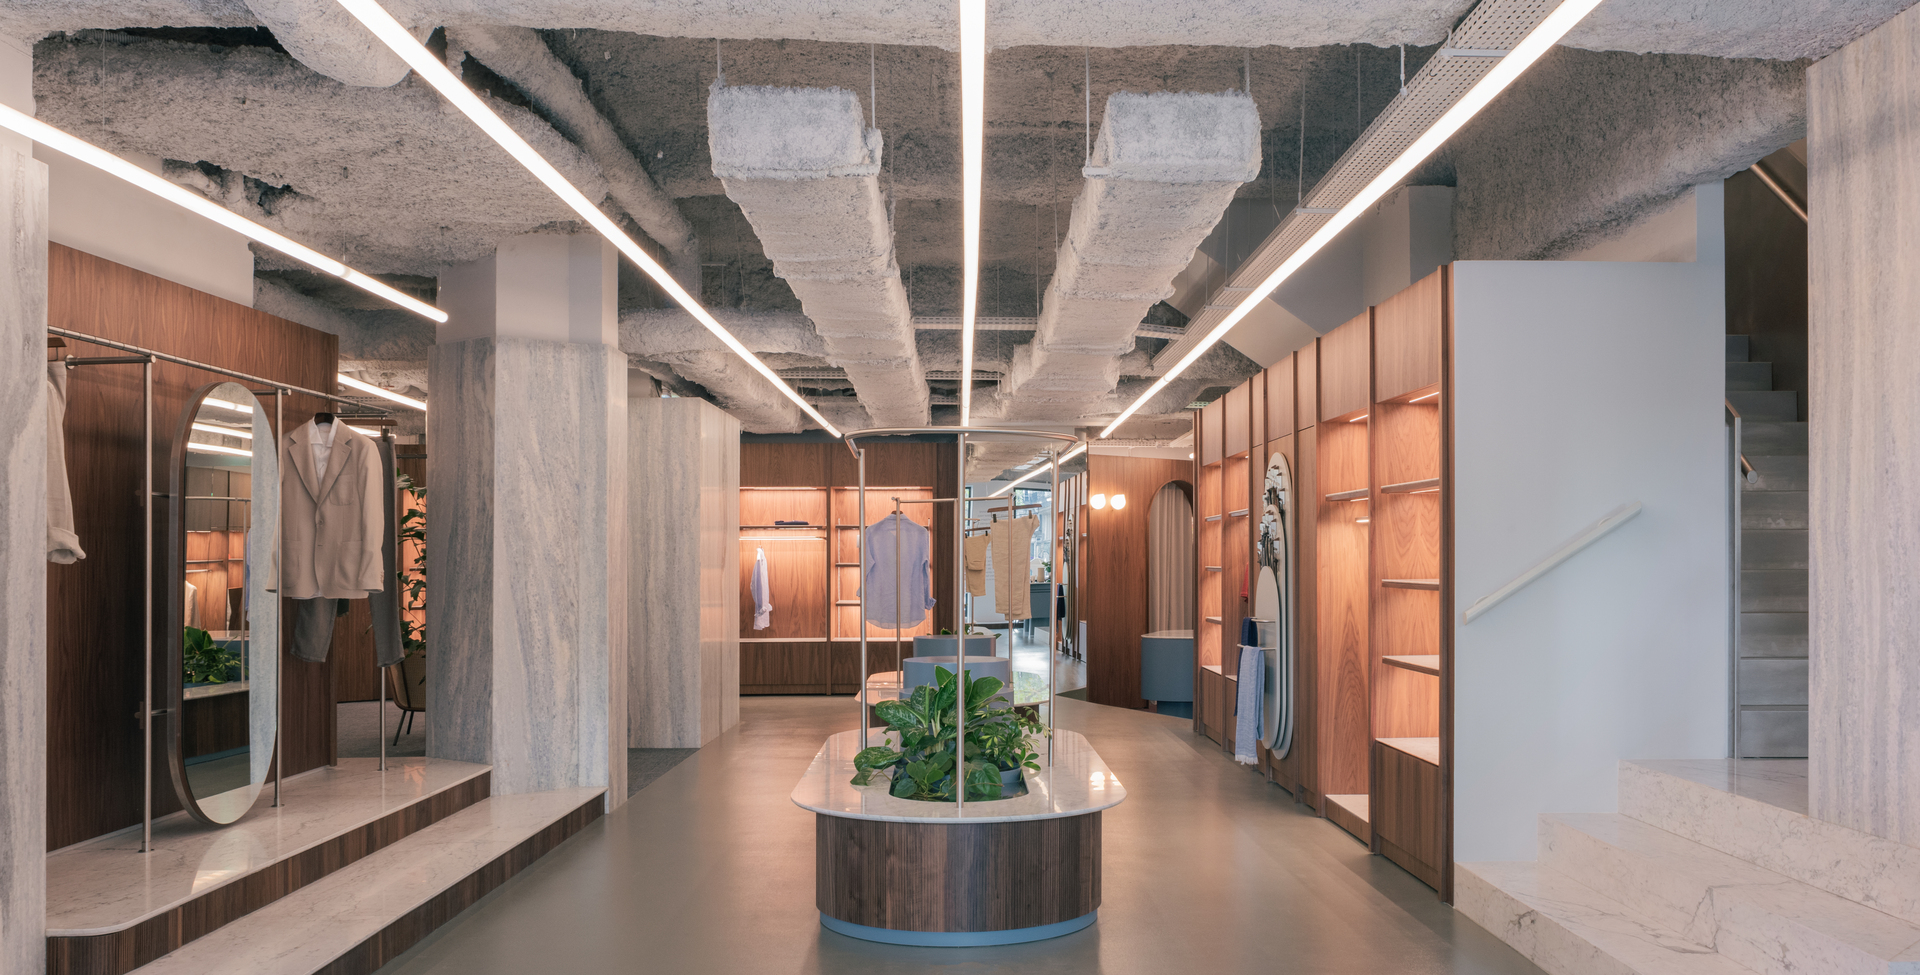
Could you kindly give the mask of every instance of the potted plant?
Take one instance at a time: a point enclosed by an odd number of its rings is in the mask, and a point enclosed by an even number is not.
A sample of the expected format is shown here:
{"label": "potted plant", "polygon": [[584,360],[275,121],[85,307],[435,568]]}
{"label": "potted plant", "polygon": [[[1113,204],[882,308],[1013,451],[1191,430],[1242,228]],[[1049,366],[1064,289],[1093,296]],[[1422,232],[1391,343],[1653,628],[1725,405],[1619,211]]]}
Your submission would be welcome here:
{"label": "potted plant", "polygon": [[190,626],[183,628],[182,655],[184,684],[190,685],[226,683],[238,676],[231,672],[238,669],[238,656],[219,646],[206,630]]}
{"label": "potted plant", "polygon": [[1014,708],[1000,691],[1004,685],[996,676],[968,680],[964,749],[960,741],[959,682],[951,670],[936,667],[937,684],[918,686],[908,698],[877,703],[873,710],[891,731],[884,745],[866,748],[855,757],[854,785],[871,785],[874,773],[889,769],[891,795],[925,801],[954,801],[958,782],[964,782],[968,801],[1000,799],[1017,786],[1023,768],[1038,770],[1037,756],[1027,745],[1029,738],[1043,732],[1036,718]]}

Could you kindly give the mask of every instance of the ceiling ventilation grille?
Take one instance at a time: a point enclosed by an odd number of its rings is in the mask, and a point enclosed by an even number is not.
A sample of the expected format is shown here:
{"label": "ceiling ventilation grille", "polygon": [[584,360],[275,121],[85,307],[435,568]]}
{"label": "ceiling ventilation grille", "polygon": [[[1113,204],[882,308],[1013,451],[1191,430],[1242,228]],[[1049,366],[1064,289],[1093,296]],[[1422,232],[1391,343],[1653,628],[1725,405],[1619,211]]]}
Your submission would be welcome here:
{"label": "ceiling ventilation grille", "polygon": [[1340,209],[1369,184],[1500,62],[1500,56],[1517,44],[1559,6],[1559,0],[1484,0],[1335,164],[1249,258],[1212,295],[1181,338],[1168,344],[1152,360],[1156,372],[1169,368],[1203,340],[1242,300],[1245,294],[1266,279]]}

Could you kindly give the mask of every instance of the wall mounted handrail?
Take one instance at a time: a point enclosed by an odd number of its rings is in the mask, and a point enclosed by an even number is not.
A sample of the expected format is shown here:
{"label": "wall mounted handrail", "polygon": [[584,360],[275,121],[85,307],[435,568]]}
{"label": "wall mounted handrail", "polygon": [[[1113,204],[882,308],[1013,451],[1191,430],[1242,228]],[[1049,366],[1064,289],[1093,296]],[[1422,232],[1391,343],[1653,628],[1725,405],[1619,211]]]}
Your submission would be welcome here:
{"label": "wall mounted handrail", "polygon": [[1571,538],[1552,553],[1499,588],[1476,602],[1461,614],[1461,624],[1465,625],[1483,615],[1501,602],[1634,517],[1642,510],[1642,502],[1634,501],[1615,509]]}

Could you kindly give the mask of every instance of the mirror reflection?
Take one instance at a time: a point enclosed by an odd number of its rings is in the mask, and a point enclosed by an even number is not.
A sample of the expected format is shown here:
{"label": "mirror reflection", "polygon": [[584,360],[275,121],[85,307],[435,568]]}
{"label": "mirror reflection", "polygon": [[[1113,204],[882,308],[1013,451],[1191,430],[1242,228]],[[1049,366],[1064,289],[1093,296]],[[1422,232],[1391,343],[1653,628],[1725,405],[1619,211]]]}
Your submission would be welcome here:
{"label": "mirror reflection", "polygon": [[219,824],[234,822],[253,805],[270,772],[277,726],[279,633],[277,597],[269,591],[278,499],[278,473],[269,410],[242,385],[224,382],[204,390],[185,425],[176,476],[174,536],[179,586],[174,658],[179,690],[173,770],[181,801],[198,820]]}

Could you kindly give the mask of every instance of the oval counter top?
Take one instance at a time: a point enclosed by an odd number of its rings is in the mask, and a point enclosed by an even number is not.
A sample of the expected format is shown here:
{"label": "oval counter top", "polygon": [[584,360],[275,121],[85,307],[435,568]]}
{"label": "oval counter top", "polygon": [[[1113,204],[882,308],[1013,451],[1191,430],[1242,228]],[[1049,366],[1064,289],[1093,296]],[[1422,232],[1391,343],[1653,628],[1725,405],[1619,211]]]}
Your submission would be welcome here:
{"label": "oval counter top", "polygon": [[[991,823],[1029,821],[1084,815],[1113,807],[1126,798],[1126,790],[1082,734],[1058,729],[1054,730],[1052,766],[1026,773],[1027,794],[1005,799],[968,801],[961,810],[953,803],[896,798],[888,793],[888,780],[881,774],[868,786],[853,786],[854,760],[861,747],[858,729],[834,734],[825,743],[790,796],[795,805],[822,815],[900,823]],[[884,727],[868,730],[870,744],[881,745],[888,735]]]}

